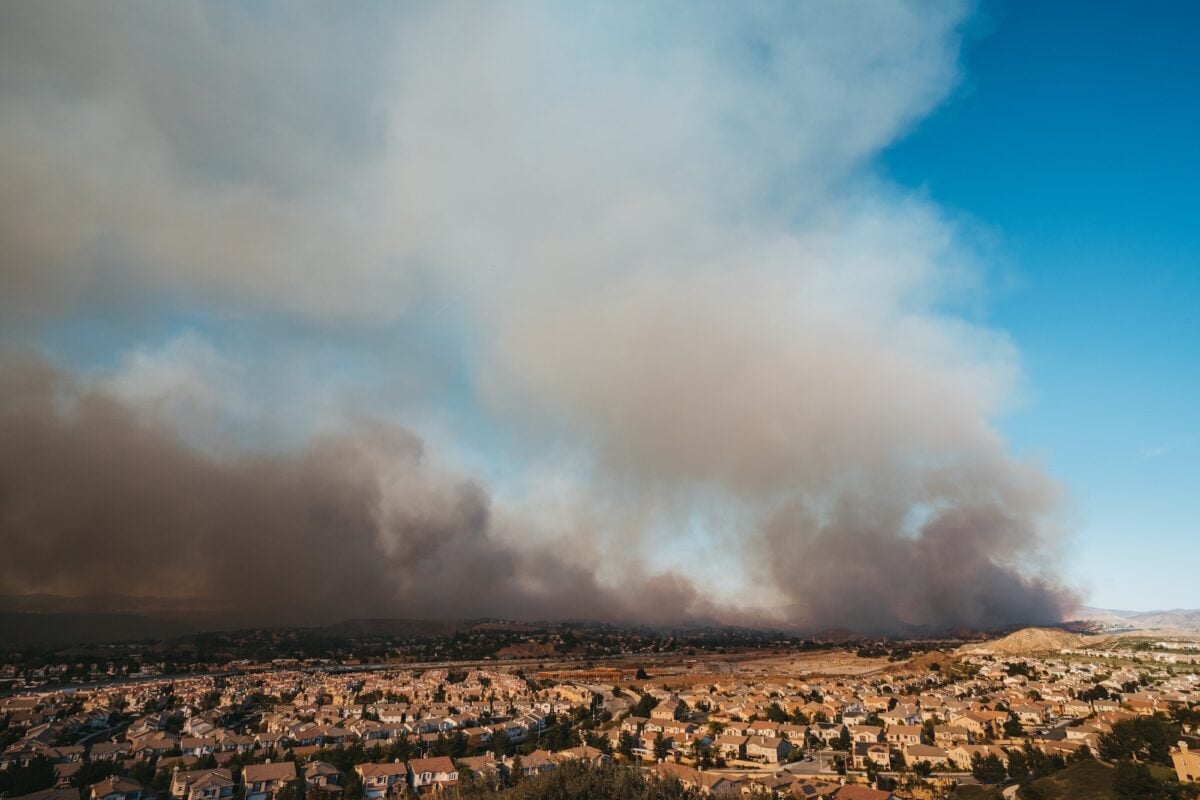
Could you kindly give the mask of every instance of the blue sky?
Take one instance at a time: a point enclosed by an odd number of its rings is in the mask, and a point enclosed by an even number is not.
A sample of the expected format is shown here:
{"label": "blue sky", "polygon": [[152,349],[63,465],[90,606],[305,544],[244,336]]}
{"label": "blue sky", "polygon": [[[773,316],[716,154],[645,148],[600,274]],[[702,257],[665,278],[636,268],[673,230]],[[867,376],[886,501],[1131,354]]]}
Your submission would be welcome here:
{"label": "blue sky", "polygon": [[1200,246],[1196,191],[1200,183],[1200,6],[1167,2],[1017,3],[987,3],[967,25],[963,83],[940,108],[882,156],[887,174],[984,227],[998,257],[997,292],[985,311],[991,324],[1008,332],[1020,349],[1025,376],[1023,403],[999,422],[1016,448],[1041,456],[1072,492],[1079,525],[1070,571],[1092,589],[1095,605],[1134,609],[1200,606],[1200,585],[1194,567],[1180,567],[1200,545]]}

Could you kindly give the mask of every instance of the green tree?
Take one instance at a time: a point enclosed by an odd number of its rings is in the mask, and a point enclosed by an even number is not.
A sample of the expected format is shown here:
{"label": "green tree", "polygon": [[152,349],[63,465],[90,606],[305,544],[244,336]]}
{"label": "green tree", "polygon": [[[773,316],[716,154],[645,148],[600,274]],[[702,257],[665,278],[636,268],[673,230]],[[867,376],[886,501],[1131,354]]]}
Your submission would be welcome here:
{"label": "green tree", "polygon": [[633,751],[635,742],[632,734],[626,730],[622,730],[619,735],[618,746],[618,751],[628,759],[632,759],[634,755]]}
{"label": "green tree", "polygon": [[1109,761],[1126,760],[1146,761],[1170,767],[1170,748],[1180,738],[1181,732],[1177,724],[1158,716],[1122,720],[1115,724],[1111,732],[1101,737],[1099,744],[1099,751],[1102,758]]}
{"label": "green tree", "polygon": [[669,746],[660,730],[656,735],[654,742],[653,749],[654,756],[656,760],[662,760],[666,758],[669,752]]}
{"label": "green tree", "polygon": [[519,754],[510,763],[508,773],[508,784],[511,786],[517,786],[523,782],[525,778],[523,762]]}
{"label": "green tree", "polygon": [[1113,795],[1120,800],[1169,800],[1177,795],[1174,788],[1154,778],[1147,765],[1125,760],[1115,762],[1113,781]]}
{"label": "green tree", "polygon": [[782,724],[789,722],[789,716],[777,702],[771,702],[765,710],[766,720]]}
{"label": "green tree", "polygon": [[93,761],[89,760],[83,762],[80,767],[71,778],[71,785],[77,788],[85,789],[102,780],[120,772],[118,765],[115,761],[105,760],[99,760]]}
{"label": "green tree", "polygon": [[304,781],[298,779],[294,779],[286,782],[274,795],[274,800],[304,800],[306,785]]}
{"label": "green tree", "polygon": [[1023,750],[1019,749],[1013,749],[1008,752],[1008,765],[1007,769],[1010,779],[1019,782],[1023,782],[1027,780],[1029,776],[1028,762]]}
{"label": "green tree", "polygon": [[0,794],[11,796],[23,795],[53,787],[57,779],[53,764],[43,756],[38,756],[30,761],[27,766],[16,766],[0,771]]}
{"label": "green tree", "polygon": [[343,771],[342,786],[342,790],[341,795],[343,800],[362,800],[364,793],[364,789],[362,781],[357,771],[352,768],[347,771]]}
{"label": "green tree", "polygon": [[640,717],[649,717],[651,712],[658,704],[658,700],[649,694],[641,693],[639,702],[630,709],[630,715]]}
{"label": "green tree", "polygon": [[995,753],[982,758],[976,753],[972,759],[972,774],[980,783],[989,784],[996,784],[1004,782],[1007,772],[1004,764]]}

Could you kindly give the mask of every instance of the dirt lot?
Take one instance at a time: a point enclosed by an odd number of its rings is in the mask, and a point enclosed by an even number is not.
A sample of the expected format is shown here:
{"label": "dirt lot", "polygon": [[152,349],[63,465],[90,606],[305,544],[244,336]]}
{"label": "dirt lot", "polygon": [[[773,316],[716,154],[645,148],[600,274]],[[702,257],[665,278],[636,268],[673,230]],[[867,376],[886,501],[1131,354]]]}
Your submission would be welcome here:
{"label": "dirt lot", "polygon": [[[666,658],[661,656],[644,665],[650,680],[657,684],[675,688],[711,683],[724,677],[734,677],[739,679],[780,680],[826,676],[853,676],[871,674],[897,664],[884,658],[860,658],[852,651],[838,650],[801,653],[797,652],[765,655],[761,652],[715,656]],[[641,681],[628,681],[626,685],[644,683]]]}

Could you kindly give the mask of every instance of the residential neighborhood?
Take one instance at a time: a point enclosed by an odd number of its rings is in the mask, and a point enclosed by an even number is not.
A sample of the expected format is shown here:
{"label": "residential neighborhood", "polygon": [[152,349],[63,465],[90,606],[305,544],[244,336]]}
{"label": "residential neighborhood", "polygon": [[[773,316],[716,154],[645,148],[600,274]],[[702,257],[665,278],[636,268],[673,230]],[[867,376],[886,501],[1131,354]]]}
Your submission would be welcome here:
{"label": "residential neighborhood", "polygon": [[1110,650],[1070,649],[1034,655],[934,650],[898,661],[847,652],[747,654],[739,657],[658,659],[651,672],[630,666],[533,670],[499,663],[489,668],[369,669],[284,666],[244,673],[107,682],[94,687],[18,692],[0,698],[5,740],[0,769],[14,787],[40,768],[48,786],[5,796],[27,800],[294,800],[304,796],[369,800],[461,790],[466,785],[510,786],[573,763],[598,768],[621,764],[703,795],[853,798],[950,796],[960,785],[1020,783],[1080,761],[1111,757],[1115,732],[1149,719],[1178,735],[1169,756],[1182,785],[1200,779],[1197,721],[1200,716],[1200,676],[1190,661],[1161,662],[1158,647],[1135,652],[1120,646]]}

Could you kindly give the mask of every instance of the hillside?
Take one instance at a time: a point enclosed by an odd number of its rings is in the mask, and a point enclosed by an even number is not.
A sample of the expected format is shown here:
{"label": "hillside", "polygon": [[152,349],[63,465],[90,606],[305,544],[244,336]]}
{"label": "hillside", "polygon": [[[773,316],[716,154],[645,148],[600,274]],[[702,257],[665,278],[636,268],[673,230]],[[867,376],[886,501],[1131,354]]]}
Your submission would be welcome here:
{"label": "hillside", "polygon": [[1090,623],[1102,629],[1138,630],[1200,632],[1200,609],[1176,609],[1141,612],[1083,607],[1076,612],[1080,621]]}
{"label": "hillside", "polygon": [[1080,646],[1084,640],[1082,636],[1062,630],[1045,628],[1028,628],[1015,632],[997,640],[961,647],[957,652],[961,654],[981,654],[1024,655],[1042,652],[1052,652],[1067,648]]}
{"label": "hillside", "polygon": [[1093,759],[1086,759],[1070,765],[1065,769],[1047,777],[1036,780],[1032,785],[1038,798],[1042,800],[1110,800],[1113,796],[1113,768]]}
{"label": "hillside", "polygon": [[1178,630],[1200,632],[1200,610],[1175,609],[1167,611],[1154,611],[1135,614],[1128,618],[1138,626],[1149,629]]}

